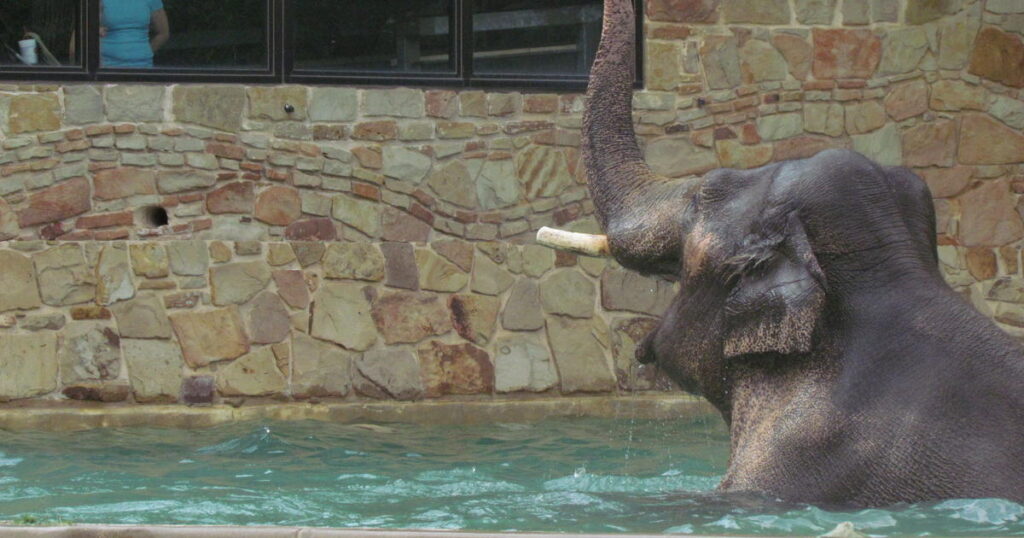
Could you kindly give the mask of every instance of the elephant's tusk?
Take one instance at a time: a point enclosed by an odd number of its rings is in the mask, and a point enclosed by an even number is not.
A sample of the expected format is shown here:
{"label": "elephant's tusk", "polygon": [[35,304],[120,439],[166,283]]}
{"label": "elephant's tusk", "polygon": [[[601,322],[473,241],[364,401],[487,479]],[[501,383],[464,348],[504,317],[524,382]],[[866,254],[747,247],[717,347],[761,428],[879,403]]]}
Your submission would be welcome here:
{"label": "elephant's tusk", "polygon": [[605,257],[610,256],[607,236],[572,232],[542,226],[537,233],[536,239],[537,243],[559,250],[563,250],[594,257]]}

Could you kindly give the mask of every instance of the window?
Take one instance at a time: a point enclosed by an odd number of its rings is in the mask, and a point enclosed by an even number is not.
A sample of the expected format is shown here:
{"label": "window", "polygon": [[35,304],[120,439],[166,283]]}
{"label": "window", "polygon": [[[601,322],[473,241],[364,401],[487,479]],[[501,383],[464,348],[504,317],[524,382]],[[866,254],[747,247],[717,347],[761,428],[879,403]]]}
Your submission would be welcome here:
{"label": "window", "polygon": [[0,70],[59,70],[68,68],[81,69],[82,50],[79,30],[82,26],[83,1],[78,0],[0,0]]}
{"label": "window", "polygon": [[[103,80],[412,84],[443,86],[583,87],[600,36],[602,0],[215,0],[0,0],[0,78]],[[35,63],[18,48],[30,38],[37,43]]]}

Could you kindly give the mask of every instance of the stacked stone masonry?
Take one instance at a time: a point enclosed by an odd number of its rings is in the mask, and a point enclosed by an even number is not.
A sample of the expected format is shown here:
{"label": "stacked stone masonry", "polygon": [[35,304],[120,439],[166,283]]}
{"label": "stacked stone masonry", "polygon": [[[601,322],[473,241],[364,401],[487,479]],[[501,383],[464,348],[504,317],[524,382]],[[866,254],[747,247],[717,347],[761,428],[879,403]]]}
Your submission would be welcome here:
{"label": "stacked stone masonry", "polygon": [[[664,281],[642,280],[604,262],[544,251],[531,243],[534,231],[543,225],[597,231],[578,152],[584,97],[578,94],[436,89],[171,84],[39,84],[0,82],[0,242],[0,340],[15,352],[0,359],[0,399],[76,397],[191,401],[244,396],[414,398],[470,393],[613,391],[660,386],[660,380],[627,367],[626,351],[651,323],[673,291]],[[1016,0],[645,0],[645,88],[634,95],[635,123],[645,155],[655,171],[674,178],[722,167],[750,168],[835,147],[857,150],[884,165],[904,165],[926,181],[935,199],[941,268],[952,286],[1009,333],[1024,338],[1024,289],[1020,253],[1024,235],[1024,2]],[[179,372],[168,377],[133,377],[139,370]],[[160,357],[160,365],[134,365],[139,356]],[[217,326],[217,339],[202,331]]]}
{"label": "stacked stone masonry", "polygon": [[411,400],[459,395],[600,393],[668,388],[668,383],[632,360],[634,347],[672,296],[670,282],[638,276],[602,259],[576,259],[537,245],[443,239],[430,243],[207,241],[22,241],[0,244],[0,357],[0,401],[29,398],[151,402],[212,403],[258,397],[305,400],[330,398]]}

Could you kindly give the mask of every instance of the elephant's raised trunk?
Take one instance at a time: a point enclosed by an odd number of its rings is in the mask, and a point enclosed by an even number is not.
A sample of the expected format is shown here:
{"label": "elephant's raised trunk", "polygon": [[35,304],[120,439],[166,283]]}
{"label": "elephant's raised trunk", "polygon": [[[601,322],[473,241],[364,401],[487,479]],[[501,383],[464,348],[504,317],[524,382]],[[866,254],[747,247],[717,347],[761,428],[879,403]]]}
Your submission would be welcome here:
{"label": "elephant's raised trunk", "polygon": [[669,180],[655,175],[645,163],[637,143],[632,120],[632,99],[635,62],[635,18],[633,0],[605,0],[602,37],[590,75],[582,129],[582,152],[592,198],[595,204],[599,222],[607,234],[611,254],[622,264],[644,272],[676,272],[680,253],[682,207],[686,206],[686,196],[695,181]]}

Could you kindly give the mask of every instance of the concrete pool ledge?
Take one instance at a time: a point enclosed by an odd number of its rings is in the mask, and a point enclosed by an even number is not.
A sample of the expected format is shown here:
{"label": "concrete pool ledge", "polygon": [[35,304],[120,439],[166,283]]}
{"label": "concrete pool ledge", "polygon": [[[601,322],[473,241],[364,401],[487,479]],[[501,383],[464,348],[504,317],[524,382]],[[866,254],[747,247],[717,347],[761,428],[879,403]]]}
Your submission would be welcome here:
{"label": "concrete pool ledge", "polygon": [[[518,533],[510,532],[494,533],[450,531],[343,529],[301,527],[200,526],[148,526],[88,525],[60,527],[7,527],[0,525],[0,535],[12,538],[138,538],[161,537],[244,538],[435,538],[475,538],[498,537],[535,538],[571,537],[576,538],[629,538],[663,536],[647,534],[576,534],[554,533]],[[690,538],[707,538],[700,535],[686,535]]]}
{"label": "concrete pool ledge", "polygon": [[194,406],[175,405],[97,404],[72,405],[66,401],[45,402],[0,408],[0,430],[19,431],[74,431],[112,427],[204,428],[234,422],[269,420],[316,420],[342,423],[379,422],[435,424],[467,424],[497,422],[532,422],[549,418],[572,417],[621,417],[643,419],[662,419],[695,417],[714,412],[714,408],[703,399],[680,393],[670,394],[611,396],[556,397],[513,400],[455,400],[400,402],[330,402],[312,403],[300,402],[244,404],[236,407],[228,405]]}

